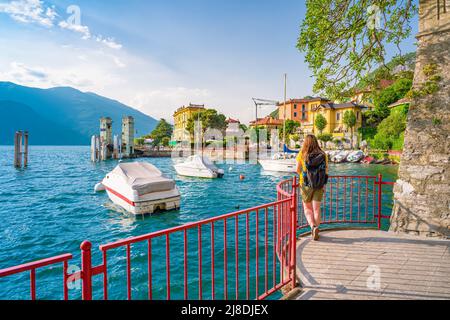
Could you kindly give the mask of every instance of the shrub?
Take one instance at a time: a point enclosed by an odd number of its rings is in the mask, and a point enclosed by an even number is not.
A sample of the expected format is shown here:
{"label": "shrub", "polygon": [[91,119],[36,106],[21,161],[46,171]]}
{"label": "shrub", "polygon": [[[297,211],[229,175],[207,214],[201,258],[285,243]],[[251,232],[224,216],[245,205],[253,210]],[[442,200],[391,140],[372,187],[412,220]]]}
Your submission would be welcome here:
{"label": "shrub", "polygon": [[325,143],[333,140],[333,135],[328,133],[323,133],[325,134],[321,134],[317,136],[317,139]]}

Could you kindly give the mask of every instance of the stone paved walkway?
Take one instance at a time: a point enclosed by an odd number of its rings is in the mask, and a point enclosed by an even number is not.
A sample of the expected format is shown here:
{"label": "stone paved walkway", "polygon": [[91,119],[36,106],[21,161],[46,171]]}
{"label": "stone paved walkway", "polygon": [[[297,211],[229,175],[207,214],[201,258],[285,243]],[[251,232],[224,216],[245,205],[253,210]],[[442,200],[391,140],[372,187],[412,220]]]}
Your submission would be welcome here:
{"label": "stone paved walkway", "polygon": [[348,300],[379,299],[450,299],[450,240],[430,240],[407,235],[400,235],[387,232],[371,230],[323,231],[320,241],[314,242],[309,238],[302,238],[297,245],[297,273],[301,280],[302,292],[296,299],[344,299]]}

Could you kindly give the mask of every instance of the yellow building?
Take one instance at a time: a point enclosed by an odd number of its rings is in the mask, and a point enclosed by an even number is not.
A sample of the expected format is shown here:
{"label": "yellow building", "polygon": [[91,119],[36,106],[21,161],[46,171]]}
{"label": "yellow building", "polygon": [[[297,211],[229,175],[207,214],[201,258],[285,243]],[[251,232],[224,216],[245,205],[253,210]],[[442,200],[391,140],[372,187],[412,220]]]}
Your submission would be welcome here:
{"label": "yellow building", "polygon": [[343,123],[344,113],[347,111],[352,111],[355,113],[357,120],[356,126],[354,128],[355,133],[362,125],[362,112],[366,110],[367,107],[354,102],[337,104],[323,98],[317,97],[318,98],[291,99],[285,103],[278,103],[279,111],[279,120],[293,120],[299,122],[305,135],[308,134],[318,134],[320,133],[315,126],[315,119],[318,114],[322,114],[327,121],[327,125],[323,132],[324,133],[330,133],[337,137],[341,137],[350,131]]}
{"label": "yellow building", "polygon": [[309,111],[309,117],[310,121],[307,123],[303,123],[302,127],[305,134],[320,134],[319,130],[315,126],[315,121],[318,114],[323,115],[327,121],[327,125],[323,132],[324,133],[330,133],[337,137],[342,137],[351,132],[344,123],[344,114],[348,111],[353,111],[356,116],[356,124],[352,131],[356,133],[358,129],[362,127],[362,112],[368,108],[353,102],[348,103],[336,104],[331,102],[327,102],[319,105]]}
{"label": "yellow building", "polygon": [[187,126],[189,119],[191,119],[196,112],[205,110],[205,105],[199,105],[189,104],[188,106],[184,106],[178,109],[173,115],[174,119],[174,141],[184,141],[190,139],[189,135],[186,134]]}

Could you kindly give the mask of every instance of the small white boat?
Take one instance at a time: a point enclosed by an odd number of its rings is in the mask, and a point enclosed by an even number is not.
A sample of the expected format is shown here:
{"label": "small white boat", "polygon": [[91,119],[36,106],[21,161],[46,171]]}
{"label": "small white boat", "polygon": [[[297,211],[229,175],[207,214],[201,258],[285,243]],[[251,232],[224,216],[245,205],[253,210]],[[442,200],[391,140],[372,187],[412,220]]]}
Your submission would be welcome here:
{"label": "small white boat", "polygon": [[129,212],[135,215],[141,215],[154,213],[155,211],[174,210],[180,208],[180,194],[174,180],[164,177],[161,172],[154,166],[148,163],[142,162],[134,162],[132,163],[121,163],[103,179],[102,184],[112,202]]}
{"label": "small white boat", "polygon": [[335,163],[340,163],[344,162],[349,154],[349,152],[343,150],[336,154],[331,158],[331,161]]}
{"label": "small white boat", "polygon": [[261,159],[257,162],[263,167],[264,171],[277,172],[295,173],[297,165],[296,162],[296,154],[277,153],[270,159]]}
{"label": "small white boat", "polygon": [[195,155],[188,157],[186,161],[173,165],[178,175],[191,177],[208,178],[212,179],[217,178],[222,178],[224,175],[224,171],[216,167],[208,158],[204,156]]}
{"label": "small white boat", "polygon": [[364,153],[360,150],[356,151],[354,151],[350,153],[347,157],[347,161],[353,163],[359,162],[365,157]]}

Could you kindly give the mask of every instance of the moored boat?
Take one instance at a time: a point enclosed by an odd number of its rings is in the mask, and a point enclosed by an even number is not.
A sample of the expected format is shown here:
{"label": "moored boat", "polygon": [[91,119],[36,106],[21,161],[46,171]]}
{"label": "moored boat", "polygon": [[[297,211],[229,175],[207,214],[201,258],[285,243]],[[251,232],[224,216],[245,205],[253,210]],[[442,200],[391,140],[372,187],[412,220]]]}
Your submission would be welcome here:
{"label": "moored boat", "polygon": [[218,178],[222,178],[224,175],[224,171],[218,168],[205,156],[194,155],[189,157],[183,162],[173,165],[178,175],[193,177],[206,178],[212,178],[210,179]]}
{"label": "moored boat", "polygon": [[258,161],[264,170],[265,171],[274,172],[278,172],[295,173],[297,164],[296,163],[296,154],[277,153],[270,159],[261,159]]}
{"label": "moored boat", "polygon": [[348,151],[343,150],[335,154],[331,159],[331,161],[335,163],[340,163],[345,162],[349,153]]}
{"label": "moored boat", "polygon": [[361,161],[364,157],[365,156],[363,152],[360,150],[356,151],[354,151],[350,153],[347,157],[347,161],[352,163],[356,163]]}
{"label": "moored boat", "polygon": [[121,163],[103,179],[102,184],[112,202],[129,212],[135,215],[151,214],[158,210],[162,211],[178,209],[180,206],[180,194],[174,180],[164,177],[161,172],[154,166],[148,163],[142,162],[134,162],[132,163]]}

